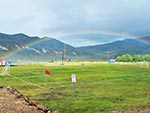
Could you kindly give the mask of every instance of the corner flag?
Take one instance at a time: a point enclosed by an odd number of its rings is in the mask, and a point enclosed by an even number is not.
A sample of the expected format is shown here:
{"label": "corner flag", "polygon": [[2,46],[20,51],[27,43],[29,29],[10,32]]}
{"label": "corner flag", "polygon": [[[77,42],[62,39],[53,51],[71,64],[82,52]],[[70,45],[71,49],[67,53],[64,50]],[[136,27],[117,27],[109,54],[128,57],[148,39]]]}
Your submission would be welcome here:
{"label": "corner flag", "polygon": [[50,70],[45,70],[45,74],[49,75],[52,74],[48,71]]}

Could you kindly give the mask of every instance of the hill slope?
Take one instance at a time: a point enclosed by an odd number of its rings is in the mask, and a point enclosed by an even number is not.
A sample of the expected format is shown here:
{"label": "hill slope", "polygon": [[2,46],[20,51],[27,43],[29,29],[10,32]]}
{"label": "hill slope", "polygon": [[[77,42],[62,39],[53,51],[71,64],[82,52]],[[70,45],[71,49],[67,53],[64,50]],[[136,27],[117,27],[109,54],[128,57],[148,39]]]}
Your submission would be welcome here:
{"label": "hill slope", "polygon": [[[82,47],[76,48],[80,51],[82,51],[82,54],[89,54],[98,56],[103,59],[107,59],[108,57],[111,58],[115,58],[116,56],[128,53],[132,55],[139,54],[149,54],[150,52],[150,44],[148,44],[132,39],[126,39],[122,41],[116,41],[111,43],[100,45],[92,46]],[[144,40],[148,42],[149,39],[150,41],[150,37],[145,37],[147,38],[141,38],[141,40]]]}
{"label": "hill slope", "polygon": [[[62,58],[62,54],[64,50],[64,43],[61,42],[55,39],[46,37],[44,38],[34,37],[30,37],[24,34],[6,35],[8,34],[0,34],[0,57],[4,57],[9,59],[16,60],[16,59],[19,60],[37,61],[49,60],[53,59],[57,59],[61,60]],[[75,56],[77,54],[75,48],[69,45],[67,45],[67,55],[71,56]],[[10,54],[14,53],[13,54],[13,55]]]}
{"label": "hill slope", "polygon": [[[35,37],[31,37],[24,34],[19,33],[21,34],[9,35],[0,33],[0,57],[3,58],[10,59],[14,61],[20,60],[27,61],[40,61],[55,60],[59,60],[59,61],[63,59],[64,45],[64,43],[60,41],[53,38],[49,38],[47,37],[43,38]],[[127,39],[120,41],[116,41],[114,42],[101,45],[90,46],[84,47],[73,47],[67,44],[66,45],[66,54],[68,59],[72,59],[89,60],[107,60],[110,58],[115,58],[116,56],[128,53],[133,55],[136,54],[149,54],[150,52],[150,46],[149,41],[150,43],[150,37],[144,37],[137,40],[141,41],[138,41],[133,39]],[[141,42],[142,41],[146,42],[148,43],[145,43]]]}

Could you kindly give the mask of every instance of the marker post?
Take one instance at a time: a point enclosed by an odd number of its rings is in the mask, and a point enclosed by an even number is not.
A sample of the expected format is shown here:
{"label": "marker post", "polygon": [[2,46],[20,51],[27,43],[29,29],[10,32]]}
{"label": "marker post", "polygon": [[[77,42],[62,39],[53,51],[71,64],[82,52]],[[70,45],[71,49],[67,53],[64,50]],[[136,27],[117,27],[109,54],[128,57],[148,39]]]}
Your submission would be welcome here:
{"label": "marker post", "polygon": [[47,76],[51,76],[49,75],[51,74],[49,70],[45,70],[45,89],[47,85],[46,81],[47,83]]}
{"label": "marker post", "polygon": [[74,84],[74,97],[76,97],[76,75],[74,74],[71,75],[73,86]]}

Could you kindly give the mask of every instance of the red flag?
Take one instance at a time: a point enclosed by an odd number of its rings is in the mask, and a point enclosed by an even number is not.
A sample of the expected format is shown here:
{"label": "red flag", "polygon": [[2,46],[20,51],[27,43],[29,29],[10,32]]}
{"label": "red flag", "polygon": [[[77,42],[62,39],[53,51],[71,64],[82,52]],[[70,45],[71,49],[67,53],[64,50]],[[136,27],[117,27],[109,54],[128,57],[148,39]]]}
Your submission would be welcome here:
{"label": "red flag", "polygon": [[47,70],[45,70],[45,74],[50,75],[51,73]]}

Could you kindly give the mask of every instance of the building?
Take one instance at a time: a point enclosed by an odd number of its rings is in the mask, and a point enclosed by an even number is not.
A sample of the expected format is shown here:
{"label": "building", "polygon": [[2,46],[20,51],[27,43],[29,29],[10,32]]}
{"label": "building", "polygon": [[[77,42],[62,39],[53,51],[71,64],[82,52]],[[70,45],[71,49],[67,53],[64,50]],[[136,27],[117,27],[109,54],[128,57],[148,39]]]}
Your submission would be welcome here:
{"label": "building", "polygon": [[108,62],[109,64],[113,64],[117,61],[114,59],[109,59]]}
{"label": "building", "polygon": [[6,61],[4,59],[0,59],[0,66],[5,66],[6,65]]}

